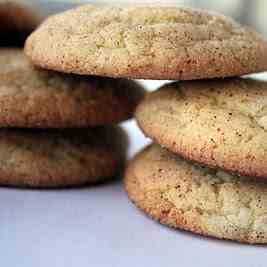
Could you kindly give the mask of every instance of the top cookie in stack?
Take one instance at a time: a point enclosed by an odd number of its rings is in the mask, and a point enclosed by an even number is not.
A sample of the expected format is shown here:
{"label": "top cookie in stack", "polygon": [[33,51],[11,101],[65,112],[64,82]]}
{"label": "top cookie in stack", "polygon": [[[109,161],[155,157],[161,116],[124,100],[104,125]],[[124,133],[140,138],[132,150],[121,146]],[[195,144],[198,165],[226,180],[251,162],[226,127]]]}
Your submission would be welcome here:
{"label": "top cookie in stack", "polygon": [[0,5],[1,18],[7,27],[0,27],[1,45],[6,46],[0,49],[0,110],[0,184],[12,186],[47,187],[62,187],[94,183],[103,181],[119,173],[125,162],[128,143],[127,137],[120,127],[109,125],[119,123],[132,117],[136,106],[144,94],[143,88],[133,81],[121,79],[102,78],[93,76],[81,76],[44,70],[34,67],[28,60],[21,49],[15,49],[7,46],[12,44],[18,46],[22,43],[11,34],[14,30],[25,36],[35,25],[32,13],[27,8],[5,2]]}
{"label": "top cookie in stack", "polygon": [[70,73],[142,79],[186,80],[236,76],[266,70],[267,66],[267,44],[257,33],[242,26],[230,19],[220,15],[194,9],[170,7],[150,7],[124,8],[100,7],[85,5],[50,18],[36,31],[31,35],[26,44],[26,53],[35,65],[45,68]]}

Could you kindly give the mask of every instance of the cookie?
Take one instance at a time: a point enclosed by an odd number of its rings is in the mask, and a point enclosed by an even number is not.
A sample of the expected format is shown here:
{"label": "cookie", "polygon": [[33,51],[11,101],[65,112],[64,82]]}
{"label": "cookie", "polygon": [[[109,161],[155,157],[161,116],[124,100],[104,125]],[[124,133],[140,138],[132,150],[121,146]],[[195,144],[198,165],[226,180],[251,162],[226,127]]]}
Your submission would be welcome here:
{"label": "cookie", "polygon": [[232,76],[267,70],[267,42],[256,33],[223,16],[199,10],[189,8],[167,7],[142,7],[130,8],[98,7],[90,5],[86,5],[48,18],[28,39],[26,43],[26,52],[33,63],[40,67],[70,73],[96,75],[113,77],[147,79],[186,80]]}
{"label": "cookie", "polygon": [[141,209],[146,213],[163,224],[173,227],[194,232],[202,235],[248,243],[267,243],[267,185],[266,181],[259,181],[253,178],[233,176],[225,172],[210,169],[193,164],[184,160],[180,157],[164,149],[157,145],[152,145],[143,151],[130,163],[125,176],[125,187],[131,200]]}
{"label": "cookie", "polygon": [[166,85],[157,91],[147,96],[137,109],[136,115],[139,125],[146,135],[152,138],[156,142],[167,148],[173,152],[181,155],[185,158],[207,165],[210,167],[220,168],[243,175],[261,177],[267,178],[267,82],[248,79],[229,78],[222,80],[214,80],[188,81]]}
{"label": "cookie", "polygon": [[101,128],[79,129],[52,130],[30,129],[0,129],[0,184],[10,186],[40,188],[47,187],[47,188],[72,186],[76,185],[91,184],[104,181],[119,173],[124,163],[127,145],[127,137],[121,128],[117,127],[106,126]]}
{"label": "cookie", "polygon": [[133,81],[128,80],[82,76],[67,75],[53,72],[49,72],[35,69],[28,61],[21,50],[9,49],[0,49],[0,63],[2,67],[0,71],[0,127],[61,128],[98,126],[113,123],[117,123],[132,117],[135,107],[144,94],[143,88]]}
{"label": "cookie", "polygon": [[38,16],[29,6],[25,6],[13,1],[7,1],[5,0],[0,2],[0,46],[23,46],[26,39],[29,34],[38,26],[41,21],[41,17]]}

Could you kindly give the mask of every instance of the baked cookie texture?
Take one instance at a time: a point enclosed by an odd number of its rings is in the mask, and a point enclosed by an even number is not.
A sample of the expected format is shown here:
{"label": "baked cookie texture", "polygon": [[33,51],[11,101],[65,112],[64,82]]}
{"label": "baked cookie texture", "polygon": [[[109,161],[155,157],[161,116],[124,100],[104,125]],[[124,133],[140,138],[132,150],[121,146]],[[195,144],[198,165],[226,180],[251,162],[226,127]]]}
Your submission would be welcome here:
{"label": "baked cookie texture", "polygon": [[22,4],[17,1],[11,1],[1,0],[0,3],[0,46],[23,46],[26,39],[29,34],[40,24],[42,20],[41,16],[37,15],[30,7]]}
{"label": "baked cookie texture", "polygon": [[144,89],[139,85],[133,81],[128,80],[82,76],[68,75],[36,69],[29,63],[21,50],[17,49],[0,49],[0,62],[1,66],[0,75],[0,127],[46,128],[66,128],[96,126],[120,122],[132,117],[137,104],[144,95]]}
{"label": "baked cookie texture", "polygon": [[69,11],[50,17],[28,38],[25,49],[26,53],[34,64],[44,68],[70,73],[143,79],[188,80],[194,79],[235,76],[267,70],[267,42],[256,33],[223,16],[195,9],[171,7],[142,7],[130,8],[98,7],[90,5],[85,5]]}
{"label": "baked cookie texture", "polygon": [[162,148],[158,145],[152,145],[137,155],[135,159],[130,163],[125,176],[125,186],[131,200],[141,209],[150,216],[164,224],[173,227],[191,231],[198,234],[248,243],[267,243],[267,183],[263,180],[261,181],[254,178],[233,176],[222,171],[214,170],[199,166],[188,162],[176,155]]}
{"label": "baked cookie texture", "polygon": [[267,82],[250,79],[228,78],[230,79],[218,80],[187,81],[169,84],[164,86],[157,91],[150,94],[141,102],[136,112],[136,117],[139,125],[145,134],[156,142],[185,158],[207,165],[210,167],[220,168],[243,175],[261,177],[267,178]]}
{"label": "baked cookie texture", "polygon": [[59,130],[13,129],[0,129],[0,185],[21,187],[44,188],[63,187],[97,183],[109,179],[120,172],[125,162],[128,139],[122,128],[107,126],[100,128]]}

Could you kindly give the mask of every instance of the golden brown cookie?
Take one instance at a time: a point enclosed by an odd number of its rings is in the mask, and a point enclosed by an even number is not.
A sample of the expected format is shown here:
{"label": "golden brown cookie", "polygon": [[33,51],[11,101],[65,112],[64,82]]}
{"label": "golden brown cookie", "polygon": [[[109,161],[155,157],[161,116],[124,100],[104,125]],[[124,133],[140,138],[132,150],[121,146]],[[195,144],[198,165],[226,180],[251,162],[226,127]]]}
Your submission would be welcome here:
{"label": "golden brown cookie", "polygon": [[48,18],[29,38],[26,43],[26,52],[33,63],[40,67],[70,73],[96,75],[114,77],[146,79],[189,80],[195,79],[234,76],[267,70],[267,43],[263,38],[253,31],[241,26],[230,19],[223,16],[196,9],[172,7],[141,7],[129,8],[101,7],[86,5]]}
{"label": "golden brown cookie", "polygon": [[63,187],[87,184],[92,184],[109,179],[120,172],[125,160],[127,145],[127,139],[126,135],[121,128],[117,127],[106,126],[101,128],[59,130],[7,129],[0,129],[0,184],[9,186],[41,188],[44,187],[50,188],[57,187]]}
{"label": "golden brown cookie", "polygon": [[147,96],[137,109],[136,115],[139,125],[146,135],[150,137],[163,146],[175,153],[177,153],[188,159],[205,164],[211,167],[217,167],[244,175],[267,178],[267,82],[248,79],[239,79],[188,81],[166,85],[157,91]]}
{"label": "golden brown cookie", "polygon": [[21,50],[14,50],[0,49],[0,62],[1,66],[0,75],[0,127],[59,128],[82,127],[103,125],[122,121],[132,117],[135,107],[144,94],[143,88],[133,81],[128,80],[69,75],[38,70],[31,65],[23,54]]}
{"label": "golden brown cookie", "polygon": [[41,21],[41,17],[36,14],[29,6],[22,5],[15,1],[1,0],[0,3],[0,46],[23,46],[26,39],[29,34],[38,26]]}
{"label": "golden brown cookie", "polygon": [[267,243],[267,185],[266,181],[259,181],[253,178],[233,176],[227,173],[217,170],[213,170],[190,163],[157,145],[151,145],[143,151],[130,163],[125,176],[125,186],[131,200],[146,213],[163,224],[176,228],[187,230],[198,234],[248,243]]}

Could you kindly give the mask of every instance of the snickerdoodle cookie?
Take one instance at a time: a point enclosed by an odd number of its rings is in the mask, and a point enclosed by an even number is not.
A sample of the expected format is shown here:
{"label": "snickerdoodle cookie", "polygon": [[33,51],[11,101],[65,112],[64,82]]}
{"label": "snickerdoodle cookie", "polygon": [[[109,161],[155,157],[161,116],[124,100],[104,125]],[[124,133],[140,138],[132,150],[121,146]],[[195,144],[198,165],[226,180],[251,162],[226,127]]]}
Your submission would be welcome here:
{"label": "snickerdoodle cookie", "polygon": [[265,180],[259,181],[253,178],[233,176],[227,173],[198,166],[188,162],[176,155],[161,148],[157,145],[152,145],[144,150],[130,163],[125,176],[125,186],[131,200],[146,213],[163,224],[173,227],[191,231],[199,234],[248,243],[267,243],[267,184]]}
{"label": "snickerdoodle cookie", "polygon": [[173,7],[146,7],[122,8],[85,5],[48,18],[28,39],[26,43],[26,53],[35,65],[45,68],[70,73],[95,75],[115,77],[147,79],[187,80],[219,77],[234,76],[267,70],[267,42],[255,32],[240,25],[229,18],[216,14],[197,9]]}

